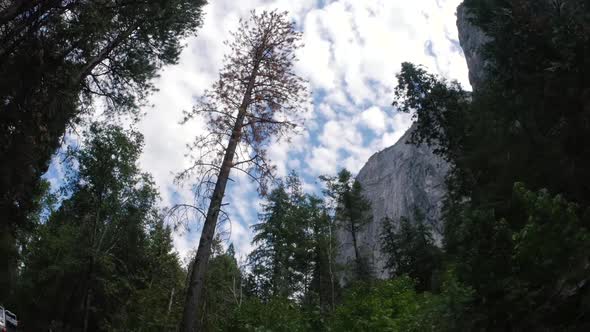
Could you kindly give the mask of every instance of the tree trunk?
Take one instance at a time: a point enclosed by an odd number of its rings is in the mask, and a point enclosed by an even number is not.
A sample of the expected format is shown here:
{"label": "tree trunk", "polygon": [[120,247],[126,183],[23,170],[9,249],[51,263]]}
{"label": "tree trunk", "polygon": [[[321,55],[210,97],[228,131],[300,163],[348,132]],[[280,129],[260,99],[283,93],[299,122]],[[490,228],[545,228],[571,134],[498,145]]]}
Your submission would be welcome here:
{"label": "tree trunk", "polygon": [[168,306],[167,315],[167,317],[169,317],[171,312],[173,301],[175,290],[174,286],[171,290],[170,298]]}
{"label": "tree trunk", "polygon": [[357,268],[357,276],[360,276],[362,271],[362,265],[360,259],[360,255],[357,242],[357,235],[355,230],[354,229],[354,225],[352,225],[351,229],[351,233],[353,244],[355,255],[355,260]]}
{"label": "tree trunk", "polygon": [[333,245],[332,225],[332,221],[329,220],[329,247],[328,260],[330,277],[331,289],[331,305],[332,313],[335,309],[335,288],[334,283],[333,262],[333,250],[332,243]]}
{"label": "tree trunk", "polygon": [[204,303],[203,291],[214,234],[226,187],[230,172],[233,166],[233,161],[236,149],[241,138],[243,124],[247,111],[258,70],[259,62],[259,57],[257,57],[248,85],[243,97],[239,110],[225,154],[211,199],[205,220],[192,270],[190,276],[190,280],[187,291],[187,296],[180,328],[181,332],[192,332],[201,330],[201,322],[199,318],[199,312]]}
{"label": "tree trunk", "polygon": [[90,309],[92,293],[90,289],[87,292],[85,300],[84,309],[84,311],[83,332],[87,332],[88,330],[88,326]]}

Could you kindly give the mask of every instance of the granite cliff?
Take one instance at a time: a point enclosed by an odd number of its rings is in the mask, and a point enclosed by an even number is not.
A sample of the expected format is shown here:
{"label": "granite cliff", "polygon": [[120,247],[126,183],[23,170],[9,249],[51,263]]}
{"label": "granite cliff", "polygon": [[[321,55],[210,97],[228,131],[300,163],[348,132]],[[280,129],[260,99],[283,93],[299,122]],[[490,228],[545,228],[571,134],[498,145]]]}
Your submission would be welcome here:
{"label": "granite cliff", "polygon": [[[358,237],[361,254],[370,261],[377,277],[383,278],[388,276],[388,272],[384,270],[385,258],[380,249],[380,236],[383,227],[382,220],[386,216],[395,221],[403,216],[411,218],[416,208],[424,214],[426,222],[431,225],[436,242],[440,245],[442,241],[441,209],[445,192],[445,178],[450,166],[442,159],[434,154],[431,148],[425,145],[418,146],[407,143],[414,129],[413,125],[394,145],[373,155],[359,172],[357,179],[363,187],[365,197],[372,203],[373,220]],[[480,48],[488,40],[484,33],[469,22],[469,15],[461,4],[457,10],[457,23],[460,44],[463,49],[469,72],[469,80],[474,90],[483,79],[485,64],[480,55]],[[354,259],[354,251],[350,235],[340,230],[337,235],[340,246],[337,262],[344,264]],[[343,273],[340,278],[341,283],[346,283],[347,274]]]}

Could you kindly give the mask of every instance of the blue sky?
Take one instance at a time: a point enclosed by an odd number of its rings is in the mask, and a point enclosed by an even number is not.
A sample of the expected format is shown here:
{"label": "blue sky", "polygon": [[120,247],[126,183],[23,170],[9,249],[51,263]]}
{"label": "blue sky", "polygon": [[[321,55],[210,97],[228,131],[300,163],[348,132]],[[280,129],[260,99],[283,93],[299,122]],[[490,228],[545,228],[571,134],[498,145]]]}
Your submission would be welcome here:
{"label": "blue sky", "polygon": [[[396,81],[395,76],[402,62],[409,61],[426,66],[430,70],[451,79],[457,79],[468,88],[467,69],[458,43],[455,12],[460,0],[244,0],[215,0],[206,6],[204,25],[195,37],[189,38],[178,65],[164,68],[155,83],[159,90],[149,100],[150,107],[144,109],[146,114],[135,127],[145,135],[145,146],[141,161],[142,168],[153,175],[161,193],[163,207],[182,202],[191,202],[190,185],[180,186],[173,183],[174,175],[188,165],[186,144],[204,130],[197,120],[185,125],[179,125],[183,110],[190,110],[196,97],[209,87],[222,63],[222,57],[226,51],[223,41],[229,38],[229,31],[237,29],[239,17],[247,18],[251,9],[279,9],[288,11],[302,32],[305,45],[298,53],[297,72],[308,81],[313,95],[313,103],[300,134],[288,142],[273,143],[268,153],[278,168],[278,175],[285,176],[292,168],[302,176],[306,191],[318,190],[317,175],[332,174],[344,166],[356,174],[371,155],[395,143],[411,124],[410,115],[398,113],[390,106]],[[231,219],[231,239],[240,254],[246,254],[250,249],[251,234],[249,226],[255,223],[260,202],[253,183],[235,173],[236,182],[229,189],[225,199]],[[175,234],[175,246],[183,256],[198,244],[198,225],[193,225],[190,232]],[[56,186],[63,174],[56,157],[47,176]]]}

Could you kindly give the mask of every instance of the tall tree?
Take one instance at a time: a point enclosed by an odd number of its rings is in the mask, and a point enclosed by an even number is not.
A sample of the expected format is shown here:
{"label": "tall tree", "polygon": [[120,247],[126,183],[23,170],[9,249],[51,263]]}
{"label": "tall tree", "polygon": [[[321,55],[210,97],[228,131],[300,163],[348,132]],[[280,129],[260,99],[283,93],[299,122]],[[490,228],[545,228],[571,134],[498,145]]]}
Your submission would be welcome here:
{"label": "tall tree", "polygon": [[268,195],[266,201],[263,205],[263,213],[259,215],[260,223],[251,226],[255,234],[252,243],[256,246],[249,256],[249,263],[257,285],[258,295],[263,301],[267,301],[274,297],[289,298],[296,297],[297,293],[304,294],[309,285],[311,276],[310,261],[312,252],[310,226],[312,222],[311,218],[311,211],[308,207],[307,197],[303,194],[300,181],[296,174],[291,173],[284,183],[282,182]]}
{"label": "tall tree", "polygon": [[324,202],[321,198],[311,195],[307,195],[306,200],[302,202],[300,223],[303,228],[303,233],[297,244],[295,253],[294,268],[301,273],[301,284],[299,288],[299,298],[303,310],[307,312],[314,330],[322,330],[325,323],[321,316],[334,310],[338,293],[340,288],[335,275],[336,266],[334,257],[336,256],[336,240],[332,233],[334,219],[330,217]]}
{"label": "tall tree", "polygon": [[354,252],[354,267],[355,277],[361,279],[369,279],[372,275],[371,267],[367,257],[364,257],[361,251],[361,243],[359,243],[359,234],[372,219],[372,215],[370,203],[363,195],[361,186],[359,182],[353,179],[352,175],[347,169],[342,169],[336,177],[328,177],[322,176],[321,179],[325,182],[327,187],[325,193],[331,198],[335,200],[335,218],[340,227],[350,235]]}
{"label": "tall tree", "polygon": [[249,263],[252,268],[252,274],[255,278],[257,294],[261,299],[267,301],[274,297],[286,298],[293,294],[296,278],[293,270],[288,268],[294,259],[293,245],[297,235],[293,233],[297,226],[292,224],[297,221],[293,218],[295,206],[291,204],[289,195],[282,183],[267,196],[267,201],[263,206],[263,212],[260,216],[260,223],[251,226],[254,232],[253,244],[257,246],[249,255]]}
{"label": "tall tree", "polygon": [[174,330],[180,320],[184,303],[183,295],[185,290],[186,271],[182,268],[179,257],[174,248],[171,228],[165,225],[161,216],[152,223],[148,223],[147,240],[141,253],[144,258],[144,263],[139,270],[133,272],[138,275],[138,283],[134,286],[126,311],[130,313],[123,323],[122,329],[135,331],[146,330]]}
{"label": "tall tree", "polygon": [[284,138],[295,126],[295,119],[306,107],[307,96],[303,80],[294,73],[293,65],[301,34],[295,31],[294,25],[288,18],[286,12],[264,12],[259,14],[253,13],[249,20],[240,22],[240,29],[232,35],[234,40],[229,43],[231,53],[225,57],[225,62],[218,79],[210,90],[203,95],[199,102],[187,116],[186,120],[196,116],[205,116],[208,126],[208,133],[196,139],[194,146],[193,166],[181,173],[179,178],[187,178],[194,174],[199,176],[196,187],[197,201],[195,208],[202,212],[204,222],[197,252],[189,283],[181,331],[194,331],[199,329],[196,313],[203,304],[203,291],[212,242],[231,170],[235,169],[246,173],[259,184],[259,190],[263,195],[274,169],[267,158],[266,147],[270,140]]}
{"label": "tall tree", "polygon": [[[14,237],[18,227],[25,227],[27,214],[32,211],[33,200],[41,175],[47,171],[51,156],[60,145],[60,140],[68,127],[76,124],[98,104],[103,105],[107,114],[131,113],[136,116],[145,97],[153,88],[151,80],[162,65],[177,63],[183,39],[193,33],[201,23],[201,9],[206,0],[106,0],[102,1],[68,0],[27,1],[17,0],[0,3],[0,115],[0,213],[3,217],[0,225],[3,247],[14,252]],[[11,274],[16,268],[16,264],[10,264],[6,273]],[[2,292],[12,286],[1,284]],[[97,98],[103,102],[94,103]]]}
{"label": "tall tree", "polygon": [[311,314],[330,311],[334,306],[337,287],[334,273],[334,240],[330,232],[333,220],[327,213],[323,200],[318,197],[304,194],[298,177],[293,171],[286,180],[273,189],[263,205],[263,213],[259,216],[260,222],[252,226],[255,235],[252,243],[255,248],[249,256],[250,273],[249,277],[252,284],[253,294],[264,302],[270,301],[274,298],[293,299]]}

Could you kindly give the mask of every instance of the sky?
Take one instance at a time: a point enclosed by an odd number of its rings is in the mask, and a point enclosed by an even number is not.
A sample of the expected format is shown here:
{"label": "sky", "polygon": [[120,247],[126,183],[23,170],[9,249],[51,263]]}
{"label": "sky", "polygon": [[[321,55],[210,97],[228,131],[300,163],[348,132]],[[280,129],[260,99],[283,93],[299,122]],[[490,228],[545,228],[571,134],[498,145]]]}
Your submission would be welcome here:
{"label": "sky", "polygon": [[[143,110],[146,114],[135,127],[145,135],[145,146],[140,162],[142,169],[152,174],[162,196],[161,207],[193,202],[189,182],[182,185],[174,182],[175,175],[188,166],[186,145],[205,129],[196,121],[181,125],[182,112],[191,109],[197,97],[210,87],[222,65],[223,56],[227,50],[223,43],[238,26],[239,18],[248,18],[251,10],[276,9],[287,10],[303,35],[304,46],[297,53],[296,72],[307,81],[312,92],[312,107],[299,134],[289,142],[273,142],[268,154],[277,167],[278,175],[284,176],[293,169],[302,177],[305,191],[318,192],[317,176],[324,174],[333,175],[343,166],[356,174],[371,155],[394,144],[411,125],[411,115],[397,112],[391,106],[396,80],[395,75],[405,61],[423,65],[430,71],[460,82],[464,87],[469,88],[467,67],[458,41],[455,12],[460,0],[214,0],[204,7],[204,23],[195,36],[185,40],[186,46],[177,65],[165,67],[155,81],[158,92],[154,93]],[[224,201],[231,220],[223,229],[230,231],[228,241],[234,243],[238,253],[245,256],[251,249],[251,225],[256,223],[261,201],[257,194],[255,185],[239,174],[234,174],[235,182],[231,183]],[[194,223],[189,230],[182,230],[174,234],[174,245],[183,258],[198,245],[199,225]],[[55,160],[47,176],[54,184],[62,174]]]}

